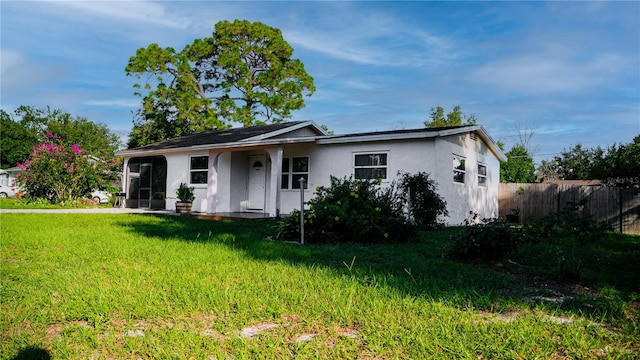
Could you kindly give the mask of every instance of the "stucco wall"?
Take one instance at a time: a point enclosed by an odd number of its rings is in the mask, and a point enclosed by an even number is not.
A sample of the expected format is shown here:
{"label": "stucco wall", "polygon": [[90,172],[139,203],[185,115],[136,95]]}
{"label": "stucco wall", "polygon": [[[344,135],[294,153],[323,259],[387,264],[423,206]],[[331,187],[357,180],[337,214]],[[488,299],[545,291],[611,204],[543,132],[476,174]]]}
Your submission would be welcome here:
{"label": "stucco wall", "polygon": [[166,209],[170,210],[175,209],[176,195],[176,190],[182,182],[194,187],[195,198],[192,211],[205,212],[207,208],[207,184],[189,184],[190,174],[189,175],[190,156],[207,156],[208,152],[203,152],[191,153],[185,152],[183,153],[176,153],[165,155],[167,162],[167,178]]}
{"label": "stucco wall", "polygon": [[[494,217],[498,215],[499,162],[480,139],[474,140],[467,134],[453,137],[432,139],[425,139],[418,141],[392,141],[372,143],[313,145],[309,144],[285,146],[283,157],[309,156],[310,171],[309,178],[309,189],[305,191],[305,200],[309,200],[317,186],[327,186],[330,182],[330,174],[339,178],[352,176],[354,167],[354,154],[366,152],[383,152],[388,154],[388,165],[387,180],[382,182],[382,186],[387,186],[401,173],[427,172],[437,184],[437,191],[447,202],[448,217],[443,220],[450,225],[460,225],[469,215],[469,211],[477,212],[481,217]],[[300,190],[281,190],[281,213],[286,214],[300,207]],[[453,183],[453,154],[464,157],[466,161],[465,184]],[[487,186],[478,186],[478,161],[487,167]]]}
{"label": "stucco wall", "polygon": [[[284,146],[283,157],[304,156],[309,156],[310,171],[309,176],[309,188],[305,192],[305,199],[309,199],[313,194],[317,186],[328,186],[330,182],[330,174],[339,178],[352,176],[354,171],[354,155],[361,153],[388,153],[387,179],[383,181],[382,186],[388,186],[399,174],[404,172],[415,173],[421,171],[433,174],[436,161],[434,154],[434,142],[431,138],[418,142],[410,142],[392,141],[372,143],[312,145],[308,144]],[[281,190],[281,213],[285,214],[300,207],[300,190]]]}
{"label": "stucco wall", "polygon": [[[492,155],[487,147],[480,139],[474,140],[467,134],[452,137],[436,139],[436,156],[438,160],[435,172],[440,195],[447,201],[447,208],[449,215],[447,221],[449,225],[458,225],[468,218],[471,211],[479,214],[481,218],[498,216],[499,161]],[[465,183],[457,183],[453,181],[453,155],[464,157],[466,161],[465,168]],[[487,186],[478,186],[478,163],[484,164],[487,168]]]}

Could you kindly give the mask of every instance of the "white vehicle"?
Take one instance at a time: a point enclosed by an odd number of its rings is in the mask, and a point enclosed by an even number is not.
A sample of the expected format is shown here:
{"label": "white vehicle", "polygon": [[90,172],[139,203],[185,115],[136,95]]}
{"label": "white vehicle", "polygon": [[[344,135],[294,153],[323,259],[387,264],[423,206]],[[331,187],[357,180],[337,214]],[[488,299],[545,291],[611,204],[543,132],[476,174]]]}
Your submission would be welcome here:
{"label": "white vehicle", "polygon": [[17,189],[14,187],[6,185],[0,184],[0,198],[2,198],[15,197]]}
{"label": "white vehicle", "polygon": [[103,203],[108,203],[111,197],[111,195],[109,192],[105,191],[98,190],[94,190],[91,194],[91,198],[95,201],[102,204]]}

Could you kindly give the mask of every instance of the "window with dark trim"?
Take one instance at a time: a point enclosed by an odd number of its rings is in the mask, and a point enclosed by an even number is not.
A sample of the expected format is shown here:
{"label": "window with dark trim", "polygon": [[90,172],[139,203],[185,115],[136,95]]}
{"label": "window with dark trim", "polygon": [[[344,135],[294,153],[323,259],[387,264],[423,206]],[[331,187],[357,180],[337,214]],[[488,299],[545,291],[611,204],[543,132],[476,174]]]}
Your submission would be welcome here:
{"label": "window with dark trim", "polygon": [[308,189],[309,175],[309,157],[290,157],[286,158],[283,158],[282,165],[282,174],[281,189],[300,189],[300,179],[304,178],[305,182],[304,185],[304,189]]}
{"label": "window with dark trim", "polygon": [[367,154],[354,154],[354,175],[355,179],[387,179],[388,157],[388,153],[371,153]]}
{"label": "window with dark trim", "polygon": [[486,165],[482,164],[478,164],[478,185],[481,186],[487,186],[487,169]]}
{"label": "window with dark trim", "polygon": [[465,166],[465,158],[457,155],[453,155],[453,181],[457,183],[464,183],[465,181],[465,175],[466,171]]}
{"label": "window with dark trim", "polygon": [[208,156],[190,156],[190,184],[207,184],[208,176]]}

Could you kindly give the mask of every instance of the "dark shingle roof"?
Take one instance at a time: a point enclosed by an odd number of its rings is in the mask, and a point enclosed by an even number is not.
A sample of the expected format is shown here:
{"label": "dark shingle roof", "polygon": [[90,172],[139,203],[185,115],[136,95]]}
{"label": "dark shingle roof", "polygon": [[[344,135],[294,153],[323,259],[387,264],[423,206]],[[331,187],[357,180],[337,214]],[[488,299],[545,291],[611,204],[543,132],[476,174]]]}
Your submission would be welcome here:
{"label": "dark shingle roof", "polygon": [[461,126],[438,127],[430,128],[406,129],[398,130],[378,131],[359,133],[343,134],[330,136],[331,139],[354,138],[360,137],[392,135],[401,134],[427,133],[432,132],[438,132],[444,130],[448,130],[467,127],[473,126],[475,125],[465,125]]}
{"label": "dark shingle roof", "polygon": [[128,150],[143,151],[180,148],[203,145],[214,145],[219,144],[232,143],[258,136],[263,135],[302,123],[304,121],[296,121],[292,122],[286,122],[266,125],[208,131],[191,135],[184,136]]}

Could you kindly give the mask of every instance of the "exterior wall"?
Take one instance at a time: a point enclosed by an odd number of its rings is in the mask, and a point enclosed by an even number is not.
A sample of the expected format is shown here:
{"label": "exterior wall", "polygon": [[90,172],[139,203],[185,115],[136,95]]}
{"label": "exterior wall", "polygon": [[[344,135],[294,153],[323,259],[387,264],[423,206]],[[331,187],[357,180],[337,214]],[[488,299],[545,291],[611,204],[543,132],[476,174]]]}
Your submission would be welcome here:
{"label": "exterior wall", "polygon": [[[447,202],[447,208],[449,215],[447,221],[448,225],[458,225],[468,218],[471,212],[478,213],[481,218],[498,217],[498,209],[499,162],[480,139],[474,140],[467,134],[442,138],[437,138],[436,143],[436,156],[438,160],[435,173],[438,184],[438,191]],[[453,181],[453,155],[465,157],[465,183],[457,183]],[[478,163],[484,164],[487,168],[487,186],[478,186]]]}
{"label": "exterior wall", "polygon": [[[283,157],[309,156],[309,188],[304,192],[305,202],[313,196],[316,187],[330,185],[330,174],[339,178],[353,176],[354,167],[354,155],[358,153],[383,152],[388,154],[387,179],[381,184],[386,187],[402,173],[426,172],[437,184],[437,191],[447,202],[448,217],[443,220],[449,225],[459,225],[468,217],[470,211],[476,212],[482,217],[498,217],[499,162],[484,143],[480,139],[474,140],[467,134],[445,138],[378,142],[354,144],[336,144],[318,145],[312,144],[290,145],[284,147]],[[300,190],[281,190],[281,214],[287,214],[300,207]],[[464,157],[466,161],[465,184],[453,183],[453,154]],[[478,186],[478,162],[487,167],[487,186]]]}
{"label": "exterior wall", "polygon": [[[354,170],[354,155],[361,153],[388,153],[387,179],[383,181],[382,186],[387,186],[396,179],[398,174],[406,172],[415,173],[422,171],[434,175],[436,160],[434,153],[434,139],[424,139],[419,141],[387,141],[383,142],[335,144],[317,145],[313,144],[289,145],[284,147],[283,157],[309,156],[309,185],[305,193],[305,202],[313,196],[316,186],[328,186],[330,182],[330,175],[340,178],[353,176]],[[300,207],[300,190],[281,190],[281,214],[287,214]]]}
{"label": "exterior wall", "polygon": [[175,194],[177,189],[182,182],[194,187],[195,197],[192,210],[198,212],[205,212],[207,208],[207,184],[189,184],[190,176],[190,156],[207,156],[208,152],[201,152],[193,153],[185,152],[183,153],[176,153],[165,155],[167,162],[167,178],[166,209],[171,210],[175,209],[175,203],[177,199]]}

